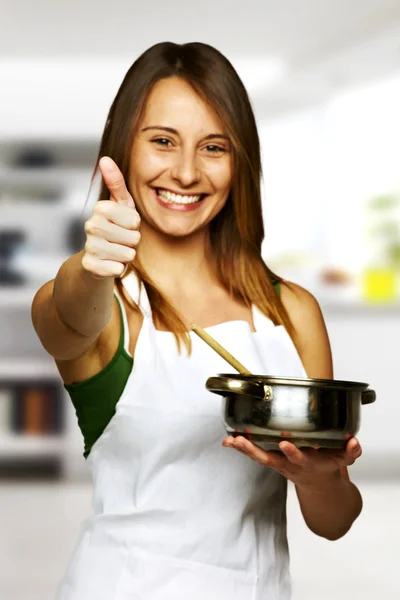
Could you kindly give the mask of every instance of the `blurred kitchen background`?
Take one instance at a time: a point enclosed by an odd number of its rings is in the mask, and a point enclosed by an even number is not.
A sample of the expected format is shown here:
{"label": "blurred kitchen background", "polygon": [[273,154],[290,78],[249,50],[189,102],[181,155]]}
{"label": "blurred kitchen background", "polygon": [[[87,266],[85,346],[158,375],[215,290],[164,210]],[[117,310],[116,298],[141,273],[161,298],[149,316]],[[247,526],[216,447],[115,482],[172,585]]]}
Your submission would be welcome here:
{"label": "blurred kitchen background", "polygon": [[400,321],[400,0],[206,0],[195,4],[182,0],[68,2],[0,1],[0,536],[0,598],[6,600],[51,600],[76,541],[82,520],[91,514],[91,487],[74,413],[53,363],[36,338],[30,320],[30,305],[37,288],[55,276],[63,260],[83,247],[82,226],[94,204],[96,187],[89,193],[92,172],[106,114],[127,69],[140,53],[157,41],[204,41],[217,47],[235,64],[249,91],[258,122],[263,151],[265,228],[264,258],[276,272],[308,288],[320,302],[331,338],[336,378],[368,382],[377,392],[377,403],[363,408],[360,438],[365,454],[350,471],[364,498],[364,511],[347,536],[332,544],[306,530],[290,483],[288,509],[294,600],[399,598],[400,478],[400,397],[398,389]]}

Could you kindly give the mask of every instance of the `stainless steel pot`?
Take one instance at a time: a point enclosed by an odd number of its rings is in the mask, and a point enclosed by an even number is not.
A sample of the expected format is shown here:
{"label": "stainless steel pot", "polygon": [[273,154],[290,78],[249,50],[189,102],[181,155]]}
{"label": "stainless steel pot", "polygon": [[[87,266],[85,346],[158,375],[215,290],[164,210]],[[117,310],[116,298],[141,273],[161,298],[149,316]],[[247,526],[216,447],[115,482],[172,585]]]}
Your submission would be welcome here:
{"label": "stainless steel pot", "polygon": [[376,393],[366,383],[319,379],[296,378],[235,374],[220,374],[216,377],[210,377],[206,383],[206,389],[223,397],[223,418],[228,435],[242,435],[265,449],[278,449],[277,445],[284,440],[292,441],[297,447],[308,446],[326,448],[344,448],[347,440],[359,431],[361,406],[375,402]]}

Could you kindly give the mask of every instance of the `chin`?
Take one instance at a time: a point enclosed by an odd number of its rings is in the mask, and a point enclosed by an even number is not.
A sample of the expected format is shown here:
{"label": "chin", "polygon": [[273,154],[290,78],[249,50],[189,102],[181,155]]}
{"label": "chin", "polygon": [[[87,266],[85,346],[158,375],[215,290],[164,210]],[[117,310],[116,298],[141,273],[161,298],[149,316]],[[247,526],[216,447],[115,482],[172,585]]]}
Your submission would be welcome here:
{"label": "chin", "polygon": [[154,231],[159,233],[166,237],[177,238],[181,239],[195,235],[208,229],[210,220],[209,218],[197,219],[196,220],[179,215],[165,218],[159,216],[149,220],[148,224]]}
{"label": "chin", "polygon": [[191,236],[205,229],[207,227],[204,225],[200,225],[199,227],[191,228],[185,227],[183,223],[181,226],[169,227],[157,227],[158,231],[167,237],[183,239],[183,238]]}

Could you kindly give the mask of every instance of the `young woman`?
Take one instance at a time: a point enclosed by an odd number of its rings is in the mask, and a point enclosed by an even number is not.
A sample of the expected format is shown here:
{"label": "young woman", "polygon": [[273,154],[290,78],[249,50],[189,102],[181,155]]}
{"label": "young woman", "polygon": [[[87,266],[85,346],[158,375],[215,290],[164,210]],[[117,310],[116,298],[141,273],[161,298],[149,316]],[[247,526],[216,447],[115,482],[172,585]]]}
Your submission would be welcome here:
{"label": "young woman", "polygon": [[149,49],[130,68],[110,109],[96,165],[101,171],[103,184],[98,202],[85,225],[87,240],[83,251],[67,259],[54,279],[38,290],[31,309],[34,326],[44,348],[53,356],[76,410],[94,486],[94,515],[85,524],[59,592],[58,600],[215,600],[286,599],[290,597],[286,519],[287,480],[294,482],[305,522],[312,531],[333,541],[346,533],[361,510],[361,496],[348,477],[347,468],[362,454],[357,439],[349,439],[345,452],[320,452],[316,449],[301,450],[286,441],[279,444],[280,452],[267,452],[242,437],[226,437],[220,414],[220,400],[204,388],[207,377],[233,369],[201,340],[187,331],[192,321],[205,328],[254,373],[332,379],[332,361],[326,329],[317,301],[305,290],[274,275],[260,258],[263,233],[260,192],[260,147],[254,118],[247,94],[230,62],[209,45],[161,43]]}

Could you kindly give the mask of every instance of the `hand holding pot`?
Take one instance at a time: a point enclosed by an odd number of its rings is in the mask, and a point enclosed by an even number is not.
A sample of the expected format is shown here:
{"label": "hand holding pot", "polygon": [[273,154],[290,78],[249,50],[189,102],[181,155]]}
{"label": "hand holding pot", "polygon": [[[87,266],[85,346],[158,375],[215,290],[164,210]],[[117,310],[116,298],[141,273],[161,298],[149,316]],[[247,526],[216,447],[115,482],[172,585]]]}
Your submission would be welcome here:
{"label": "hand holding pot", "polygon": [[229,436],[223,440],[222,446],[233,448],[245,454],[256,461],[275,470],[300,487],[311,487],[320,485],[332,478],[338,470],[342,470],[351,465],[361,456],[362,450],[357,437],[349,437],[345,450],[332,450],[308,448],[299,449],[293,444],[287,441],[279,442],[279,448],[283,453],[275,451],[266,451],[242,436],[233,437]]}

